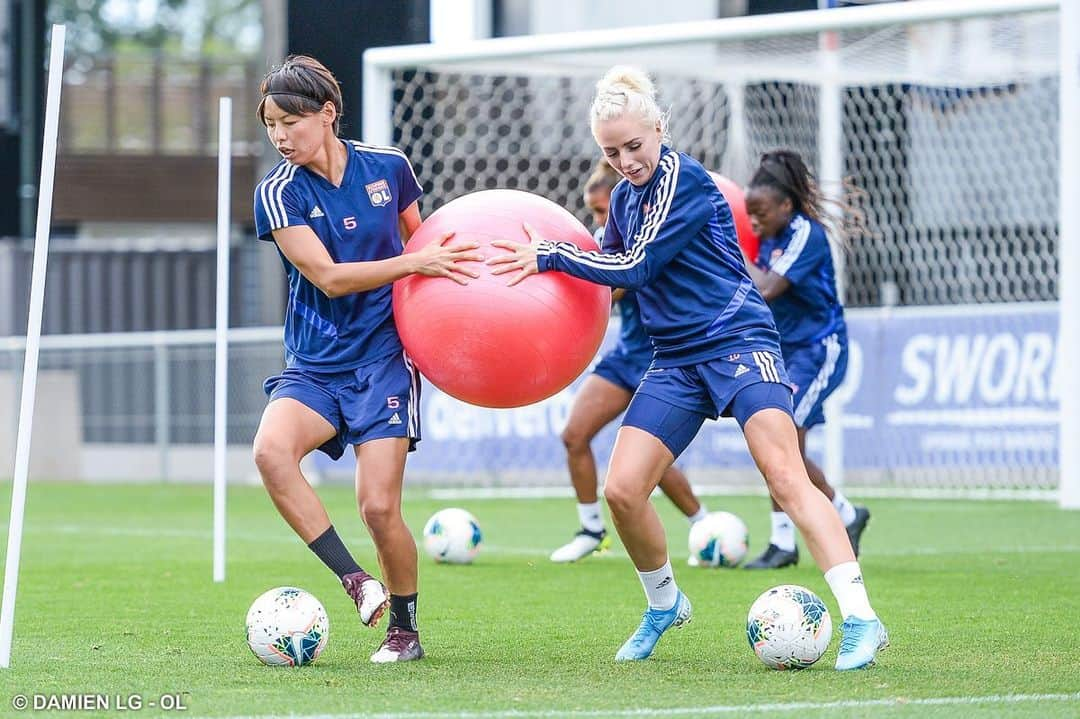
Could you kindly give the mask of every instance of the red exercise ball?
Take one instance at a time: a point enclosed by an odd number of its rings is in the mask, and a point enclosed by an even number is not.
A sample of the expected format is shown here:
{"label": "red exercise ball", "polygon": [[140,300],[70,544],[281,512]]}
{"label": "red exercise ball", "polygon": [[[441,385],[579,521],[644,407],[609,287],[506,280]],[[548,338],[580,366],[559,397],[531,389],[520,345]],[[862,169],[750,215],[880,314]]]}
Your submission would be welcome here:
{"label": "red exercise ball", "polygon": [[744,254],[752,261],[756,261],[760,242],[758,236],[754,233],[746,207],[745,196],[740,186],[733,181],[715,172],[708,172],[731,207],[736,230],[738,242]]}
{"label": "red exercise ball", "polygon": [[[584,371],[597,352],[605,333],[611,306],[610,289],[556,271],[536,274],[511,287],[506,286],[515,274],[492,275],[487,264],[475,262],[470,263],[480,276],[463,286],[448,278],[411,275],[393,283],[393,308],[398,331],[406,350],[419,370],[438,388],[456,398],[475,405],[496,408],[525,406],[546,398],[565,388]],[[543,197],[516,190],[479,191],[453,200],[432,214],[409,241],[405,253],[413,252],[453,231],[456,235],[448,242],[475,241],[485,259],[506,251],[491,245],[492,240],[530,241],[523,228],[525,222],[547,240],[569,242],[589,251],[598,249],[588,230],[568,211]]]}

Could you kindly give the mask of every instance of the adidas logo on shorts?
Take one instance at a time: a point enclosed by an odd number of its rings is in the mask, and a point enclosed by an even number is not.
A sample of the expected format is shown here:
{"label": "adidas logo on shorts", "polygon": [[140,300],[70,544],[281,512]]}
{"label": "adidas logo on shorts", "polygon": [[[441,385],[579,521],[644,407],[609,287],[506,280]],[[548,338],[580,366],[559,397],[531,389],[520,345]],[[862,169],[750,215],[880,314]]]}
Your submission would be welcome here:
{"label": "adidas logo on shorts", "polygon": [[309,215],[309,219],[321,218],[325,216],[324,213],[319,206],[316,205],[312,210]]}
{"label": "adidas logo on shorts", "polygon": [[402,421],[398,413],[396,411],[388,421],[388,424],[393,425],[401,425]]}
{"label": "adidas logo on shorts", "polygon": [[750,371],[748,367],[744,365],[740,364],[737,368],[734,374],[734,377],[737,378],[746,373]]}

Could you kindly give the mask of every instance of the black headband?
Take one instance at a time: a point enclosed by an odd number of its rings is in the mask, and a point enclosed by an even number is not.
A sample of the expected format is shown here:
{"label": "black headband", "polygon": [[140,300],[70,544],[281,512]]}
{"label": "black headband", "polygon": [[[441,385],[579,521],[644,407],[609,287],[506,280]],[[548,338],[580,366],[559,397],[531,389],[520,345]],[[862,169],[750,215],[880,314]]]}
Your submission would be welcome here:
{"label": "black headband", "polygon": [[[790,184],[787,180],[787,176],[790,174],[785,164],[776,158],[770,156],[763,159],[760,166],[760,170],[770,177],[782,190],[794,196],[793,190]],[[779,165],[785,178],[781,176],[767,167],[767,164]]]}
{"label": "black headband", "polygon": [[312,97],[301,93],[286,91],[271,91],[266,92],[263,96],[263,100],[275,95],[280,95],[300,98],[321,106],[323,103]]}

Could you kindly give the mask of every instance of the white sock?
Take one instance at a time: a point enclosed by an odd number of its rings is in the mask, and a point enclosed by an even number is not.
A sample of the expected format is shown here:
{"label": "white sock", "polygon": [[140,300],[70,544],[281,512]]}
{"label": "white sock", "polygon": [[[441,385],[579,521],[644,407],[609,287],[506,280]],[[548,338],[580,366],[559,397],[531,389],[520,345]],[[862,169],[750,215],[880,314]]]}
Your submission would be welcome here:
{"label": "white sock", "polygon": [[854,506],[840,491],[834,490],[834,496],[832,503],[838,512],[842,521],[845,526],[849,525],[855,520],[856,514]]}
{"label": "white sock", "polygon": [[793,523],[786,513],[782,511],[772,511],[771,518],[772,529],[770,537],[770,543],[775,545],[782,550],[791,552],[795,550],[795,528]]}
{"label": "white sock", "polygon": [[876,619],[877,615],[871,607],[869,602],[860,567],[857,561],[839,563],[825,572],[824,576],[839,605],[842,619],[852,616],[866,620]]}
{"label": "white sock", "polygon": [[699,509],[696,513],[692,515],[687,517],[688,522],[692,525],[703,519],[708,515],[708,511],[703,504],[699,504]]}
{"label": "white sock", "polygon": [[600,514],[600,506],[598,501],[591,503],[577,503],[577,509],[581,526],[585,529],[592,532],[600,532],[604,530],[604,524]]}
{"label": "white sock", "polygon": [[647,597],[648,604],[651,609],[668,610],[674,607],[677,600],[678,590],[673,574],[670,559],[658,569],[646,572],[638,571],[639,577]]}

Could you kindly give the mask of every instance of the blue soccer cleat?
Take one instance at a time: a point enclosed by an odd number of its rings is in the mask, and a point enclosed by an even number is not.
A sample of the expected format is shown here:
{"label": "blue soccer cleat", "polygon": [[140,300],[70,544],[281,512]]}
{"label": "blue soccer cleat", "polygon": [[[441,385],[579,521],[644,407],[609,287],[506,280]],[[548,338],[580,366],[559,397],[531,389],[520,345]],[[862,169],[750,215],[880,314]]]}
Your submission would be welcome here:
{"label": "blue soccer cleat", "polygon": [[889,645],[888,633],[879,619],[865,620],[850,615],[841,625],[841,640],[835,668],[840,671],[860,669],[873,665],[878,652]]}
{"label": "blue soccer cleat", "polygon": [[687,597],[680,590],[675,604],[671,609],[663,610],[647,609],[637,630],[622,646],[615,657],[615,661],[638,661],[646,659],[651,656],[658,641],[663,633],[673,627],[680,627],[689,622],[692,616],[692,606]]}

